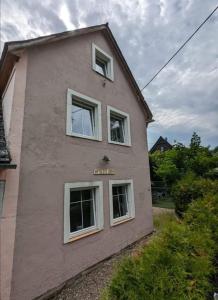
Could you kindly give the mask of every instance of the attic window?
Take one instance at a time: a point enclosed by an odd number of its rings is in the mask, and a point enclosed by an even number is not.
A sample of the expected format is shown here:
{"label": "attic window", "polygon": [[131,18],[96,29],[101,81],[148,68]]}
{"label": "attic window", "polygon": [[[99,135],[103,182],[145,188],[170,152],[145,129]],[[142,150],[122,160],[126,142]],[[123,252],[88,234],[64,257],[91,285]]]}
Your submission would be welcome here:
{"label": "attic window", "polygon": [[102,60],[97,57],[96,58],[96,63],[95,61],[96,65],[96,71],[102,75],[106,77],[107,77],[107,68],[108,70],[107,62],[106,62]]}
{"label": "attic window", "polygon": [[94,44],[92,44],[92,66],[93,70],[105,77],[113,81],[114,80],[113,67],[113,58],[106,53],[101,49]]}

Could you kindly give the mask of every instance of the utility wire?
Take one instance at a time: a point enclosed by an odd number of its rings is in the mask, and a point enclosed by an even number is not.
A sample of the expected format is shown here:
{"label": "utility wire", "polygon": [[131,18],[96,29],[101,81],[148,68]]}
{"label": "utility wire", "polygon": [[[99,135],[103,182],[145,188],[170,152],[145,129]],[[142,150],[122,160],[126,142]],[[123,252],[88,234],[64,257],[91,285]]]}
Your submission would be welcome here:
{"label": "utility wire", "polygon": [[218,8],[218,5],[209,15],[200,25],[193,33],[182,45],[173,55],[163,66],[149,81],[141,90],[142,92],[157,76],[169,63],[180,51],[191,39],[199,30],[209,19],[215,12]]}

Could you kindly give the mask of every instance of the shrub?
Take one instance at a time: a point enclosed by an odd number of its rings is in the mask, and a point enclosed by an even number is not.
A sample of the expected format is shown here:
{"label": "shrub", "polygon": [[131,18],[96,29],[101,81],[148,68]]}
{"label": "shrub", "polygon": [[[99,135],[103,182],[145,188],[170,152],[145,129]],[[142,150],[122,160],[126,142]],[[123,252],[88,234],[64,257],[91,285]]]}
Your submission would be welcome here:
{"label": "shrub", "polygon": [[171,192],[171,195],[174,200],[176,213],[180,216],[184,215],[183,214],[187,209],[189,204],[194,200],[201,198],[207,194],[217,194],[218,192],[218,180],[213,180],[200,177],[195,177],[197,176],[192,173],[187,173],[186,176],[185,176],[174,185]]}
{"label": "shrub", "polygon": [[211,195],[206,195],[204,198],[194,202],[190,204],[189,208],[185,215],[184,222],[189,226],[190,230],[197,231],[195,230],[204,231],[210,231],[212,237],[215,242],[217,248],[216,250],[218,255],[218,194],[213,194]]}
{"label": "shrub", "polygon": [[[164,300],[175,300],[180,299],[201,300],[206,299],[212,288],[209,280],[215,269],[213,264],[213,260],[215,253],[215,242],[213,239],[213,228],[212,224],[199,227],[197,225],[197,207],[192,205],[193,216],[190,212],[185,221],[177,220],[173,221],[171,217],[166,217],[166,223],[162,232],[155,237],[144,249],[139,256],[126,258],[119,266],[113,278],[102,299],[107,300],[140,300],[144,299],[149,300],[159,299]],[[212,207],[205,215],[200,218],[202,222],[206,221],[206,215],[210,213],[214,214]],[[207,205],[214,205],[205,200],[205,212],[207,209]],[[159,226],[163,223],[159,222]]]}
{"label": "shrub", "polygon": [[[202,199],[198,201],[193,202],[190,206],[185,216],[184,220],[191,230],[196,231],[196,230],[201,231],[207,231],[210,233],[215,244],[215,248],[214,265],[216,269],[216,272],[212,278],[212,282],[217,291],[218,283],[218,194],[215,195],[208,195]],[[212,292],[211,297],[212,299]]]}

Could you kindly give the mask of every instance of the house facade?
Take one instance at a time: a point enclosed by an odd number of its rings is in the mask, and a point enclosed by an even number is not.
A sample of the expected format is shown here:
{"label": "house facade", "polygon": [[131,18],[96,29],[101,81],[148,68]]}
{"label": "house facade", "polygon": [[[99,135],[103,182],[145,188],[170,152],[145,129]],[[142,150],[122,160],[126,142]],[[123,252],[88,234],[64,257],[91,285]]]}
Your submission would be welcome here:
{"label": "house facade", "polygon": [[174,147],[168,142],[167,138],[163,138],[161,135],[152,147],[149,152],[152,153],[154,153],[155,151],[159,151],[163,152],[171,149]]}
{"label": "house facade", "polygon": [[6,43],[2,56],[0,68],[0,87],[4,129],[2,157],[7,157],[0,162],[1,202],[1,212],[0,279],[2,300],[14,300],[33,299],[52,290],[79,273],[115,253],[153,231],[149,167],[146,128],[153,117],[131,73],[107,24],[25,41]]}

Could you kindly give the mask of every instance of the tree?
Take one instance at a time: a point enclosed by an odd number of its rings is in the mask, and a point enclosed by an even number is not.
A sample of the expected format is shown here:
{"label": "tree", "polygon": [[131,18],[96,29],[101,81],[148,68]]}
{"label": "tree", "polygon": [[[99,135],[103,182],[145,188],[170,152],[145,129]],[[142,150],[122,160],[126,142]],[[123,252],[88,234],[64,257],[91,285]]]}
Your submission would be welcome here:
{"label": "tree", "polygon": [[190,148],[196,150],[200,148],[201,144],[201,138],[196,134],[198,133],[194,132],[193,133],[190,144]]}

